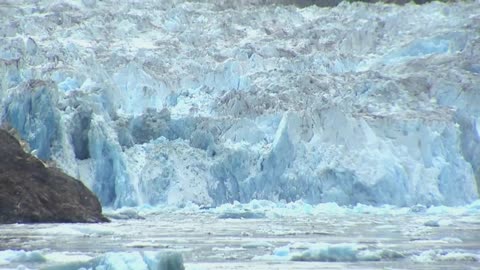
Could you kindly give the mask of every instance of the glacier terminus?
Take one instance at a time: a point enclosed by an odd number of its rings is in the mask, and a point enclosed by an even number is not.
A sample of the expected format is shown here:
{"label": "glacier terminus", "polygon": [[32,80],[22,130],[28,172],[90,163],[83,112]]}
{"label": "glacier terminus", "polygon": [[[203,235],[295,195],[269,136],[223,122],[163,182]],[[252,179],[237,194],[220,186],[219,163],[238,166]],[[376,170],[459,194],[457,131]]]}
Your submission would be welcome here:
{"label": "glacier terminus", "polygon": [[53,162],[67,173],[82,180],[98,195],[103,205],[114,207],[167,204],[180,206],[190,202],[205,206],[216,206],[237,201],[245,203],[255,199],[289,202],[300,200],[310,203],[336,202],[341,205],[357,204],[409,206],[414,205],[461,205],[477,200],[480,175],[480,10],[478,2],[413,4],[402,6],[384,4],[342,3],[332,8],[261,5],[253,1],[233,5],[215,1],[127,1],[120,3],[109,1],[23,1],[22,5],[8,2],[1,8],[8,16],[2,16],[0,57],[2,122],[15,127],[37,157]]}
{"label": "glacier terminus", "polygon": [[380,4],[342,3],[334,8],[240,5],[231,7],[217,2],[147,1],[128,1],[118,4],[108,1],[38,1],[34,4],[27,1],[22,5],[2,8],[14,14],[2,23],[1,68],[2,79],[1,120],[16,128],[38,158],[52,161],[66,172],[84,181],[107,207],[166,204],[181,205],[189,202],[209,206],[260,199],[289,202],[302,199],[310,203],[333,202],[344,205],[362,204],[407,206],[416,204],[433,205],[461,205],[477,199],[480,176],[480,21],[478,2],[397,6]]}

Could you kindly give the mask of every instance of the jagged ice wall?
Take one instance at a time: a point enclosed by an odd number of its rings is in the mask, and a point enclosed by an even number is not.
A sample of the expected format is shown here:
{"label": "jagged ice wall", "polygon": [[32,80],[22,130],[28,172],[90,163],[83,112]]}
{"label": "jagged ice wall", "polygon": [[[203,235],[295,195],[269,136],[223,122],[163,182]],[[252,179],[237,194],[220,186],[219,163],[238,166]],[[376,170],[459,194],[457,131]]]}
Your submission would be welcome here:
{"label": "jagged ice wall", "polygon": [[411,4],[401,6],[382,4],[346,3],[330,8],[251,4],[231,5],[216,1],[45,1],[26,1],[0,5],[0,121],[14,127],[38,157],[49,160],[93,189],[105,206],[122,206],[195,203],[207,206],[236,201],[245,202],[255,199],[280,201],[335,202],[342,204],[391,204],[395,205],[434,204],[460,205],[477,199],[480,180],[480,6],[478,2]]}

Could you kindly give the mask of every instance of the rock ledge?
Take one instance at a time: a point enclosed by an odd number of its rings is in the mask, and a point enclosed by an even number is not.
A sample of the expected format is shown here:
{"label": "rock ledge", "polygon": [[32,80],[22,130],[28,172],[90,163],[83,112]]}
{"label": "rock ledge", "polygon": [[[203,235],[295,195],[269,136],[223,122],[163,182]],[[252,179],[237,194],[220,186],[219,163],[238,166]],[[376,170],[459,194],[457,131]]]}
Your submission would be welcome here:
{"label": "rock ledge", "polygon": [[102,215],[102,209],[100,203],[93,193],[89,190],[79,181],[54,168],[48,168],[37,158],[24,152],[19,142],[5,130],[0,130],[0,223],[79,222],[105,222],[109,220]]}

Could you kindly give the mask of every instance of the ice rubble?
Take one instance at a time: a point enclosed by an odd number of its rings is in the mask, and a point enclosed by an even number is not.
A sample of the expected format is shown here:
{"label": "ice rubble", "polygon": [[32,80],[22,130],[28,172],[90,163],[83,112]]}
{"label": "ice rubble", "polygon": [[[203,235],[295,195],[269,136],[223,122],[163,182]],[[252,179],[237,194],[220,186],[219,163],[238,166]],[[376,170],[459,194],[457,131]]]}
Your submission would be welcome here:
{"label": "ice rubble", "polygon": [[26,269],[22,264],[37,263],[44,263],[41,269],[50,270],[67,270],[88,269],[103,270],[107,269],[112,270],[181,270],[185,269],[183,263],[183,258],[179,253],[173,252],[157,252],[153,251],[133,252],[109,252],[95,257],[79,254],[64,252],[32,251],[28,252],[21,250],[6,250],[0,252],[0,266],[5,267],[19,266],[15,269]]}
{"label": "ice rubble", "polygon": [[347,243],[334,244],[320,243],[318,244],[298,243],[293,244],[295,245],[276,248],[273,252],[273,255],[266,255],[254,257],[253,260],[273,260],[310,261],[335,262],[374,261],[400,259],[405,257],[403,254],[389,249],[369,249],[366,245],[362,245]]}
{"label": "ice rubble", "polygon": [[480,255],[478,254],[468,252],[458,251],[452,250],[454,251],[440,250],[428,250],[419,253],[421,254],[411,256],[411,261],[422,263],[426,263],[446,261],[460,261],[458,262],[467,261],[474,261],[472,262],[480,261]]}
{"label": "ice rubble", "polygon": [[[109,207],[104,208],[104,214],[109,218],[115,220],[138,219],[148,219],[151,217],[166,215],[192,215],[203,214],[212,215],[219,219],[265,219],[272,220],[284,218],[289,219],[332,216],[349,217],[357,217],[361,219],[365,216],[373,217],[377,216],[386,217],[390,217],[415,216],[420,230],[424,230],[421,228],[427,221],[433,221],[437,222],[439,226],[450,226],[453,220],[460,221],[465,224],[476,224],[480,222],[477,217],[480,213],[480,199],[470,204],[452,207],[442,205],[425,207],[424,205],[416,205],[409,207],[398,207],[390,205],[376,206],[360,204],[353,206],[342,206],[335,203],[330,203],[310,204],[301,200],[285,203],[266,200],[253,200],[247,203],[241,203],[237,202],[224,204],[216,207],[204,207],[190,202],[179,208],[175,205],[161,204],[153,206],[149,205],[145,205],[134,207],[123,207],[114,209]],[[94,233],[100,233],[103,228],[98,226],[99,232],[91,232]],[[77,230],[71,233],[79,234]],[[68,231],[71,226],[65,229]],[[80,231],[80,233],[88,233],[86,232]],[[104,234],[109,232],[105,230]],[[58,228],[60,231],[63,227]]]}
{"label": "ice rubble", "polygon": [[474,2],[398,6],[382,4],[344,3],[332,8],[256,5],[223,6],[214,2],[152,1],[44,1],[5,6],[0,26],[1,120],[15,127],[37,156],[54,162],[69,174],[79,178],[95,191],[104,205],[116,207],[166,203],[176,205],[192,202],[207,206],[237,201],[246,202],[256,198],[278,201],[335,202],[339,204],[456,205],[468,203],[478,198],[477,186],[480,181],[480,79],[478,65],[480,58],[480,7]]}
{"label": "ice rubble", "polygon": [[34,251],[14,250],[3,250],[5,251],[0,251],[0,266],[9,265],[7,264],[14,263],[41,263],[46,261],[46,260],[42,254],[38,251]]}
{"label": "ice rubble", "polygon": [[369,247],[365,245],[346,243],[335,244],[321,243],[311,244],[313,243],[296,243],[291,245],[280,247],[274,250],[272,255],[263,255],[254,257],[253,260],[269,260],[284,261],[288,260],[295,261],[310,261],[333,262],[379,261],[386,260],[398,260],[406,258],[417,263],[427,263],[447,261],[459,261],[457,262],[468,261],[475,262],[480,260],[480,255],[474,253],[457,250],[428,250],[406,254],[401,253],[390,249],[374,247]]}

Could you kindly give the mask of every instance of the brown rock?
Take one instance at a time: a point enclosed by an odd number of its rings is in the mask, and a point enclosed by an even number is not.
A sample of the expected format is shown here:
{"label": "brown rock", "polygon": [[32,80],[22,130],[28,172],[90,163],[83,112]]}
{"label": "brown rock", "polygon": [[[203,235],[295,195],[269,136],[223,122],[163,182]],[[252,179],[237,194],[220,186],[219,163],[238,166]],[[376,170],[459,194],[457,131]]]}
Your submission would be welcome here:
{"label": "brown rock", "polygon": [[19,142],[5,130],[0,130],[0,223],[75,222],[102,222],[109,221],[102,214],[101,206],[94,194],[79,181],[67,175],[55,168],[48,168],[37,158],[24,152]]}

